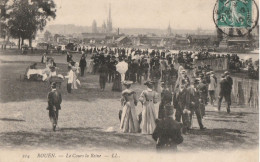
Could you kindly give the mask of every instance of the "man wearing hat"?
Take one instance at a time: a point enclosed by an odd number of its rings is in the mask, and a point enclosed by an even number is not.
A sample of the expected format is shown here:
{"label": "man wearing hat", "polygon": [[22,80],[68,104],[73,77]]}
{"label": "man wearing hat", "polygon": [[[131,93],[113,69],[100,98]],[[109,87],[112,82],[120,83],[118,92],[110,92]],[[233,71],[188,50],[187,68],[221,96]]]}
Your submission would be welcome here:
{"label": "man wearing hat", "polygon": [[168,71],[169,76],[168,74],[168,81],[167,79],[170,89],[170,91],[173,92],[174,91],[174,87],[176,83],[178,75],[176,68],[175,70],[173,63],[172,65],[171,63],[170,68]]}
{"label": "man wearing hat", "polygon": [[147,59],[142,59],[141,64],[142,65],[140,65],[144,75],[144,80],[147,81],[148,77],[149,63],[148,65]]}
{"label": "man wearing hat", "polygon": [[[222,77],[220,83],[220,88],[219,97],[218,108],[219,112],[221,108],[221,103],[224,96],[226,103],[227,101],[227,112],[230,113],[231,97],[232,86],[233,82],[231,77],[229,75],[229,73],[224,72],[226,73],[221,76]],[[228,78],[230,78],[230,79],[229,81]]]}
{"label": "man wearing hat", "polygon": [[153,69],[150,75],[151,80],[154,82],[154,89],[157,93],[158,91],[158,83],[161,77],[161,73],[160,69],[156,66],[153,66],[152,70]]}
{"label": "man wearing hat", "polygon": [[180,122],[182,117],[182,121],[184,125],[184,130],[183,128],[184,132],[182,133],[186,133],[187,122],[186,121],[185,115],[183,111],[184,111],[185,108],[186,110],[187,104],[187,100],[186,102],[187,95],[187,91],[186,84],[185,80],[182,80],[180,84],[178,89],[175,90],[173,100],[174,107],[176,110],[175,117],[176,121]]}
{"label": "man wearing hat", "polygon": [[160,120],[157,119],[156,122],[156,127],[152,135],[153,139],[157,142],[156,145],[156,149],[159,151],[177,151],[177,145],[182,143],[183,142],[183,138],[181,134],[181,132],[182,124],[174,120],[173,119],[172,114],[173,116],[173,108],[170,106],[166,106],[164,110],[164,118]]}
{"label": "man wearing hat", "polygon": [[163,57],[160,64],[161,64],[162,76],[162,81],[165,82],[166,82],[167,71],[168,67],[167,63],[164,57]]}
{"label": "man wearing hat", "polygon": [[100,67],[99,70],[100,77],[99,78],[100,87],[102,91],[104,91],[108,76],[108,67],[106,62],[102,62]]}
{"label": "man wearing hat", "polygon": [[198,88],[198,84],[199,86],[200,79],[196,78],[197,79],[193,80],[191,85],[187,90],[187,101],[186,99],[187,105],[187,109],[191,111],[190,116],[190,120],[189,118],[190,123],[189,127],[191,127],[192,121],[192,116],[194,113],[195,112],[197,119],[199,125],[201,130],[205,129],[205,128],[202,123],[202,118],[200,108],[200,94]]}
{"label": "man wearing hat", "polygon": [[229,89],[231,94],[233,83],[233,79],[231,77],[229,72],[227,71],[223,74],[225,74],[226,79],[229,84]]}
{"label": "man wearing hat", "polygon": [[210,75],[210,83],[208,85],[208,90],[210,98],[211,105],[214,105],[215,97],[215,91],[217,87],[217,83],[215,77],[214,79],[214,75],[212,72]]}
{"label": "man wearing hat", "polygon": [[204,84],[206,83],[202,81],[204,80],[198,79],[199,83],[196,88],[197,88],[198,92],[199,92],[200,100],[199,98],[200,102],[200,106],[199,106],[200,108],[202,119],[205,114],[205,105],[207,104],[208,90],[207,84]]}
{"label": "man wearing hat", "polygon": [[164,108],[167,106],[171,106],[172,98],[172,94],[169,90],[167,86],[163,81],[161,84],[162,89],[161,96],[161,102],[159,106],[159,112],[158,117],[159,119],[163,119],[164,117]]}
{"label": "man wearing hat", "polygon": [[86,59],[85,56],[81,56],[80,63],[79,64],[81,75],[82,78],[84,76],[84,72],[87,65]]}
{"label": "man wearing hat", "polygon": [[48,105],[47,110],[49,110],[49,117],[52,123],[53,131],[57,130],[56,129],[56,125],[57,126],[59,110],[61,109],[61,105],[60,107],[62,100],[61,93],[56,90],[56,84],[54,81],[51,85],[51,90],[48,94]]}
{"label": "man wearing hat", "polygon": [[108,80],[109,84],[112,80],[113,83],[115,77],[116,69],[116,67],[117,61],[116,61],[114,56],[111,56],[113,57],[109,60],[108,65]]}

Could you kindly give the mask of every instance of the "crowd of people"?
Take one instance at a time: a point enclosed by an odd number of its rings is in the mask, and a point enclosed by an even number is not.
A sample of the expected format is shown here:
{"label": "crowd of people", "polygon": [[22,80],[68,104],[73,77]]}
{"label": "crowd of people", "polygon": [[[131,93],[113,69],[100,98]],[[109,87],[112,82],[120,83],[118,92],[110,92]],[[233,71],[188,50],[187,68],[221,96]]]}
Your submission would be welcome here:
{"label": "crowd of people", "polygon": [[[67,54],[68,69],[67,82],[67,90],[69,94],[73,89],[77,89],[78,75],[84,76],[85,68],[88,67],[87,72],[91,74],[99,74],[100,91],[104,91],[106,87],[106,82],[113,82],[112,91],[117,91],[122,93],[121,102],[121,111],[119,112],[120,126],[120,130],[125,133],[135,133],[150,134],[157,143],[156,147],[160,150],[165,149],[176,149],[178,144],[182,143],[183,139],[182,134],[188,134],[192,128],[192,117],[195,113],[200,130],[206,129],[203,123],[203,118],[206,114],[205,108],[209,101],[213,106],[216,100],[215,93],[218,82],[217,78],[209,66],[199,67],[189,71],[185,67],[185,62],[181,61],[180,57],[184,57],[184,53],[176,59],[174,55],[170,55],[164,52],[153,51],[150,53],[146,50],[131,49],[130,53],[125,49],[116,49],[112,50],[107,48],[99,48],[92,50],[91,61],[87,67],[86,59],[87,53],[83,53],[79,62],[74,62],[71,54]],[[227,113],[230,113],[231,97],[231,93],[233,81],[228,72],[225,72],[219,82],[220,90],[218,104],[218,110],[220,110],[223,96],[227,103]],[[56,84],[51,84],[52,90],[48,96],[48,109],[50,112],[50,118],[53,124],[54,132],[57,124],[59,106],[62,100],[60,94],[56,89]],[[143,90],[140,96],[131,88],[131,84],[145,84],[148,88]],[[135,108],[139,102],[143,108],[141,114],[137,114]],[[156,115],[155,104],[159,102],[159,111]],[[57,108],[56,114],[52,112],[51,107]],[[190,57],[190,53],[185,55]]]}

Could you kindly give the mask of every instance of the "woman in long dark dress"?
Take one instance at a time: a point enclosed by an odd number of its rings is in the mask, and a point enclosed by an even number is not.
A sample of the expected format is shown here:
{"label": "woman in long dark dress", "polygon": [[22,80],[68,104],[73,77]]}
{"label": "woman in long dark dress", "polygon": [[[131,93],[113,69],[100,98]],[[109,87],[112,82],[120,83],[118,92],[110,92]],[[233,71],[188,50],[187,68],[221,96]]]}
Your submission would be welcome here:
{"label": "woman in long dark dress", "polygon": [[122,91],[121,76],[119,72],[116,71],[115,76],[114,83],[113,81],[112,91],[115,91],[122,92]]}

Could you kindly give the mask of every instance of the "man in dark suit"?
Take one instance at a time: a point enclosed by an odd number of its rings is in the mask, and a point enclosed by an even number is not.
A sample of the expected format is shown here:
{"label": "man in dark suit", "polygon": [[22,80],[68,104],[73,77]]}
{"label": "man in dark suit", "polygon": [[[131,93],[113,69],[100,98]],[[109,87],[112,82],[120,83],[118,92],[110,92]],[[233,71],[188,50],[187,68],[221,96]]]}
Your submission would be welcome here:
{"label": "man in dark suit", "polygon": [[194,113],[195,112],[197,119],[199,125],[201,130],[206,129],[203,125],[202,122],[202,118],[200,108],[200,94],[198,88],[199,83],[199,79],[195,79],[192,83],[190,87],[187,90],[187,100],[186,98],[187,105],[187,109],[191,112],[190,115],[190,128],[191,126],[192,120],[192,116]]}
{"label": "man in dark suit", "polygon": [[109,83],[114,81],[116,72],[116,67],[117,61],[115,60],[115,56],[112,56],[112,57],[109,62],[108,65],[108,81]]}
{"label": "man in dark suit", "polygon": [[172,94],[168,87],[167,86],[163,81],[161,84],[162,89],[161,96],[161,102],[159,106],[159,110],[158,117],[159,119],[163,119],[164,117],[164,110],[166,106],[171,106],[172,98]]}
{"label": "man in dark suit", "polygon": [[161,72],[158,66],[153,66],[150,76],[151,79],[154,83],[154,89],[157,93],[158,91],[158,84],[161,77]]}
{"label": "man in dark suit", "polygon": [[203,80],[199,79],[199,83],[196,87],[197,91],[198,89],[199,95],[199,99],[200,103],[199,105],[201,106],[199,106],[201,113],[202,119],[205,115],[205,107],[207,104],[207,103],[208,87],[206,83]]}
{"label": "man in dark suit", "polygon": [[54,81],[51,85],[51,90],[48,94],[48,105],[47,110],[49,110],[49,117],[52,123],[53,127],[53,131],[57,130],[56,129],[56,125],[57,126],[59,110],[61,109],[61,108],[60,104],[61,106],[62,98],[61,93],[56,90],[56,84]]}
{"label": "man in dark suit", "polygon": [[183,138],[181,134],[181,132],[182,124],[172,119],[173,112],[173,108],[171,106],[167,106],[166,108],[165,106],[164,112],[165,114],[163,119],[159,120],[157,118],[156,123],[156,127],[152,135],[153,139],[157,142],[156,147],[157,150],[160,151],[177,151],[177,145],[182,143],[183,142]]}
{"label": "man in dark suit", "polygon": [[186,134],[189,125],[187,113],[183,110],[187,110],[187,100],[186,102],[187,96],[187,91],[186,84],[185,80],[182,80],[179,88],[175,90],[173,99],[173,103],[175,110],[176,108],[175,119],[176,121],[181,122],[181,118],[182,119],[183,127],[183,133]]}
{"label": "man in dark suit", "polygon": [[147,59],[142,59],[141,66],[142,69],[144,74],[144,80],[146,81],[148,78],[149,65],[147,61]]}
{"label": "man in dark suit", "polygon": [[233,82],[231,76],[230,78],[231,80],[226,79],[229,78],[224,74],[220,77],[222,77],[220,83],[220,89],[219,96],[218,109],[220,112],[221,104],[223,98],[224,96],[226,103],[227,101],[227,112],[230,113],[231,97],[232,86]]}
{"label": "man in dark suit", "polygon": [[231,99],[231,95],[233,83],[233,79],[231,77],[229,72],[227,71],[226,70],[225,75],[226,79],[228,83],[227,96],[227,101],[226,101],[228,104],[228,109],[227,110],[229,114],[230,112]]}
{"label": "man in dark suit", "polygon": [[100,68],[99,69],[99,75],[100,73],[99,81],[101,90],[103,91],[105,90],[105,86],[107,81],[108,73],[108,69],[107,62],[103,61],[101,64]]}
{"label": "man in dark suit", "polygon": [[86,60],[84,56],[82,56],[80,60],[79,66],[81,70],[81,74],[82,78],[84,75],[84,71],[87,65],[87,64]]}

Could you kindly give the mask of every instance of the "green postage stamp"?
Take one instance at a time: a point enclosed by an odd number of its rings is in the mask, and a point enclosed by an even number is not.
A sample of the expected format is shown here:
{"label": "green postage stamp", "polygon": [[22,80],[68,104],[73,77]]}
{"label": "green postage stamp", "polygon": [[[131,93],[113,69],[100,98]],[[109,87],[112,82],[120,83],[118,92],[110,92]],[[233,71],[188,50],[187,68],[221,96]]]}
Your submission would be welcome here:
{"label": "green postage stamp", "polygon": [[239,37],[244,36],[251,32],[253,28],[255,28],[258,24],[259,14],[258,7],[255,1],[253,0],[217,0],[214,7],[213,14],[213,19],[215,24],[218,29],[224,33],[229,36]]}
{"label": "green postage stamp", "polygon": [[218,22],[217,22],[219,27],[237,27],[250,28],[252,25],[252,0],[219,0],[218,3],[218,12],[219,10],[218,17]]}

